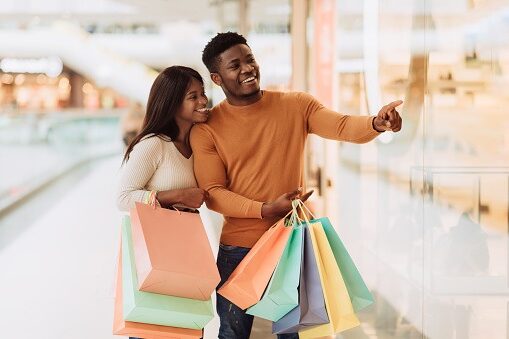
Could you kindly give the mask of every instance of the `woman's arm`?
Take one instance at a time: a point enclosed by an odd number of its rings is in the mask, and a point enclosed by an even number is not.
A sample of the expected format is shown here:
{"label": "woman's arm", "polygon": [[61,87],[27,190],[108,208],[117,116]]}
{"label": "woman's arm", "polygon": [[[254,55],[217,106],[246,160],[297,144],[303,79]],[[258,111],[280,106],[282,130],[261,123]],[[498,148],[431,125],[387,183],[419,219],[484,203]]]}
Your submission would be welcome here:
{"label": "woman's arm", "polygon": [[117,205],[120,210],[124,211],[128,211],[134,206],[136,202],[145,202],[151,192],[146,190],[145,187],[157,169],[162,158],[162,141],[157,137],[150,137],[139,142],[133,149],[128,160],[123,166],[117,194]]}

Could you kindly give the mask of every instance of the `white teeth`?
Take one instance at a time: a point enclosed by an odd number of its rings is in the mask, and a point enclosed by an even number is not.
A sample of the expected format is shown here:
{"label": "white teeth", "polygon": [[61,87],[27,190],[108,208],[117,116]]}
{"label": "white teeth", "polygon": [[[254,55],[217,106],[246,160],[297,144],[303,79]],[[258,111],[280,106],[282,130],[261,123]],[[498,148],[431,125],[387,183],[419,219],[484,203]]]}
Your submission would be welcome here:
{"label": "white teeth", "polygon": [[248,78],[241,82],[244,83],[245,83],[255,80],[255,77],[250,77]]}
{"label": "white teeth", "polygon": [[203,112],[207,111],[207,108],[202,108],[200,109],[195,110],[199,112]]}

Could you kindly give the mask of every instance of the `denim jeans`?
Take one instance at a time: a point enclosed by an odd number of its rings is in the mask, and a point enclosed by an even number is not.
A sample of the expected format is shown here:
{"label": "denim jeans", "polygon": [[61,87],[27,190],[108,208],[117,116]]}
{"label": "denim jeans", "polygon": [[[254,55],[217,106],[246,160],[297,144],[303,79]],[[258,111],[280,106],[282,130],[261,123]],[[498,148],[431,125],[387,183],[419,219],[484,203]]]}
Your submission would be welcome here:
{"label": "denim jeans", "polygon": [[[250,335],[254,317],[238,307],[222,296],[217,293],[217,310],[220,320],[219,339],[248,339]],[[238,265],[247,254],[249,252],[249,248],[238,247],[220,244],[217,260],[218,269],[221,277],[221,281],[217,288],[219,289],[229,277]],[[299,337],[297,333],[286,334],[276,335],[280,339],[294,339]]]}

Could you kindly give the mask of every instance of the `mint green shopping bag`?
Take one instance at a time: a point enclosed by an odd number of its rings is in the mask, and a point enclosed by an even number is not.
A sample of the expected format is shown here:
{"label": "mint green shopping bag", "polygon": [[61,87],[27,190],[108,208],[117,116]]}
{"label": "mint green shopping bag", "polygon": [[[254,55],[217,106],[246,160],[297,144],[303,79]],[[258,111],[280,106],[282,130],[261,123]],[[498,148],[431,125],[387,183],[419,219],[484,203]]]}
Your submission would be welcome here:
{"label": "mint green shopping bag", "polygon": [[298,289],[300,278],[300,271],[302,255],[303,237],[303,227],[294,223],[291,234],[266,290],[263,296],[259,302],[248,309],[246,313],[273,321],[277,321],[298,305],[299,301]]}
{"label": "mint green shopping bag", "polygon": [[319,219],[312,220],[311,223],[316,222],[320,222],[325,232],[328,241],[330,245],[344,281],[347,288],[354,311],[356,312],[372,304],[374,301],[373,297],[366,285],[351,257],[336,231],[333,227],[328,218],[324,217]]}
{"label": "mint green shopping bag", "polygon": [[201,329],[214,317],[214,312],[211,300],[204,301],[177,297],[140,291],[137,288],[138,284],[136,272],[130,218],[125,215],[122,225],[122,269],[123,291],[123,308],[124,320],[128,321],[159,325],[195,329]]}

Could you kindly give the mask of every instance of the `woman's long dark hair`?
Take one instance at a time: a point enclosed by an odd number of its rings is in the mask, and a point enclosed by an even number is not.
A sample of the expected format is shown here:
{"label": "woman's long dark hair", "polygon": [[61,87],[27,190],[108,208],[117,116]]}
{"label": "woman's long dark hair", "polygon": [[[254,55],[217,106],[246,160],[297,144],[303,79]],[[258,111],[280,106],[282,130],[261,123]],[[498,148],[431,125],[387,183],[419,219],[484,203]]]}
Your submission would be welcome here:
{"label": "woman's long dark hair", "polygon": [[162,71],[155,80],[152,86],[148,100],[146,113],[141,130],[127,148],[124,156],[123,163],[127,161],[131,152],[136,144],[146,136],[150,134],[154,136],[163,136],[175,140],[178,136],[180,131],[176,121],[176,115],[182,104],[187,90],[193,78],[197,80],[203,85],[203,80],[199,73],[191,68],[183,66],[171,66]]}

